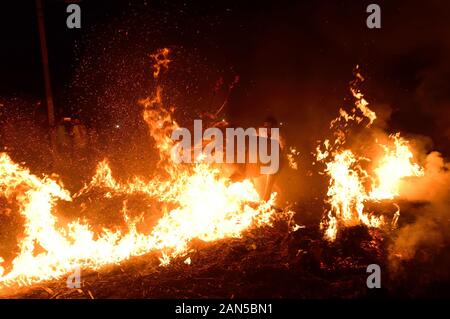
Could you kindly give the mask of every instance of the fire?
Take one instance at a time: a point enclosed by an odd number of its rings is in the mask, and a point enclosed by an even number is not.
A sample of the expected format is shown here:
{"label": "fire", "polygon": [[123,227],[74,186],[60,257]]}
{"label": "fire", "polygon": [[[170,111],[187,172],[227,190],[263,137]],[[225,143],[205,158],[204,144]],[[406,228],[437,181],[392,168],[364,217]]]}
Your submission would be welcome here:
{"label": "fire", "polygon": [[390,137],[394,142],[394,147],[389,147],[385,145],[380,145],[383,147],[385,155],[381,160],[378,167],[374,169],[376,177],[376,184],[370,194],[371,199],[392,199],[395,197],[400,195],[400,180],[403,178],[413,176],[422,176],[424,172],[423,168],[416,163],[412,163],[413,155],[408,145],[408,141],[402,139],[398,133]]}
{"label": "fire", "polygon": [[364,186],[364,181],[368,177],[367,173],[359,164],[361,159],[355,156],[351,150],[345,150],[336,153],[330,161],[326,163],[326,174],[330,176],[330,181],[327,194],[327,201],[331,208],[328,212],[328,220],[323,222],[321,225],[325,230],[325,237],[333,241],[336,237],[339,223],[345,226],[353,226],[362,223],[370,227],[380,227],[384,222],[383,217],[378,217],[367,214],[364,210],[364,203],[369,199]]}
{"label": "fire", "polygon": [[[365,205],[368,201],[392,200],[400,195],[400,186],[404,178],[423,175],[423,170],[418,164],[413,162],[413,155],[406,140],[400,137],[399,133],[390,136],[387,145],[380,144],[382,152],[379,160],[374,163],[374,169],[370,171],[364,167],[364,163],[372,162],[371,159],[359,156],[345,146],[348,129],[351,123],[360,124],[365,119],[369,120],[365,128],[369,128],[376,119],[376,114],[369,108],[369,104],[357,87],[359,83],[365,79],[357,71],[355,80],[351,82],[351,92],[356,100],[355,106],[350,113],[340,108],[339,116],[331,122],[330,128],[334,130],[335,141],[325,140],[322,146],[318,146],[316,150],[316,159],[325,164],[324,173],[330,177],[326,201],[330,207],[321,226],[327,239],[332,241],[336,238],[339,227],[353,226],[359,224],[363,224],[369,227],[380,227],[386,224],[383,216],[376,216],[371,212],[366,212]],[[394,214],[391,225],[395,227],[400,214],[400,208],[395,204],[398,209]]]}
{"label": "fire", "polygon": [[154,62],[153,67],[154,71],[153,74],[154,78],[158,78],[162,69],[167,69],[171,60],[167,57],[169,57],[170,51],[168,48],[161,48],[155,53],[150,55],[150,57]]}
{"label": "fire", "polygon": [[[164,171],[164,176],[156,174],[147,180],[138,176],[124,183],[116,181],[106,160],[99,163],[95,174],[88,185],[72,196],[59,181],[48,176],[40,177],[34,175],[27,169],[17,164],[5,153],[0,153],[0,195],[18,204],[20,213],[25,219],[23,239],[19,241],[19,252],[9,267],[0,267],[0,287],[31,284],[64,276],[78,267],[96,270],[107,264],[115,264],[134,256],[142,255],[152,251],[161,252],[161,265],[167,265],[172,258],[189,254],[189,242],[195,238],[205,241],[212,241],[229,237],[240,237],[243,231],[255,226],[270,225],[276,213],[273,207],[276,194],[272,194],[270,200],[263,201],[250,181],[233,182],[222,175],[220,170],[205,163],[199,163],[192,166],[170,164],[170,151],[173,142],[169,134],[177,125],[172,116],[173,108],[164,108],[162,90],[159,86],[153,98],[143,99],[140,103],[143,107],[143,116],[156,143],[160,156],[159,168]],[[162,204],[166,211],[151,231],[144,233],[139,232],[136,226],[142,220],[128,218],[126,205],[121,209],[127,226],[127,231],[104,229],[97,233],[87,221],[76,220],[64,225],[58,217],[57,201],[71,201],[95,189],[105,190],[107,198],[125,194],[138,194]],[[154,56],[158,66],[156,78],[163,67],[167,68],[167,62],[161,63],[161,55],[166,62],[168,51],[163,50]]]}

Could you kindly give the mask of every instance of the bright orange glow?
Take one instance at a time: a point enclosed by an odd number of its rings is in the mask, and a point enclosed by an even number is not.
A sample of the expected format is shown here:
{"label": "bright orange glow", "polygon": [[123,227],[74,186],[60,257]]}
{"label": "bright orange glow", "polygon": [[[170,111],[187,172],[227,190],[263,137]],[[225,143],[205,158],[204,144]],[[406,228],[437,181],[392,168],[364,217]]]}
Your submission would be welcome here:
{"label": "bright orange glow", "polygon": [[413,155],[408,146],[408,142],[401,138],[399,134],[391,136],[394,142],[394,146],[390,147],[382,144],[385,154],[374,171],[376,176],[375,184],[369,196],[373,199],[392,199],[396,196],[400,195],[400,180],[403,178],[413,176],[420,176],[424,174],[423,168],[422,168],[417,164],[412,162]]}

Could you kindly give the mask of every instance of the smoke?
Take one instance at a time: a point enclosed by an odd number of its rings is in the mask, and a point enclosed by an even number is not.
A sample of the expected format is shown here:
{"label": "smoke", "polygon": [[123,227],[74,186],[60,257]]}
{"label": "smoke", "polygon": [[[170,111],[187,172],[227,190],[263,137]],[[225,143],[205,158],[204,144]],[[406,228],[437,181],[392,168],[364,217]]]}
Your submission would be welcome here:
{"label": "smoke", "polygon": [[444,202],[450,200],[449,196],[450,188],[450,163],[446,162],[439,152],[434,151],[427,155],[425,161],[425,166],[424,168],[425,172],[424,176],[418,178],[412,183],[405,183],[402,192],[404,198],[411,201],[425,201],[435,203]]}
{"label": "smoke", "polygon": [[430,131],[430,133],[442,146],[445,150],[450,149],[450,92],[448,89],[450,86],[450,64],[448,63],[440,62],[437,67],[428,69],[423,72],[421,76],[422,80],[415,93],[415,97],[419,104],[422,112],[433,119],[434,124]]}
{"label": "smoke", "polygon": [[411,203],[417,203],[408,208],[407,214],[411,214],[415,219],[413,223],[403,226],[399,231],[397,236],[393,242],[391,248],[391,260],[396,267],[397,265],[395,257],[399,257],[403,260],[409,260],[414,258],[420,249],[431,251],[439,250],[448,243],[448,233],[450,229],[450,163],[445,161],[440,152],[431,152],[425,157],[424,171],[424,175],[410,180],[403,181],[402,188],[402,198]]}

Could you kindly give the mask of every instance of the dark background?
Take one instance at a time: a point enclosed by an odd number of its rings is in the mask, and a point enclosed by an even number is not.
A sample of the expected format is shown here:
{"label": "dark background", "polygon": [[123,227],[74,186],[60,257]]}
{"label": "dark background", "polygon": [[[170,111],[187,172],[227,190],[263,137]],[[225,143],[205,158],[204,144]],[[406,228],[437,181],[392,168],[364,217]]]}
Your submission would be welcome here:
{"label": "dark background", "polygon": [[[268,115],[275,116],[282,126],[289,144],[299,147],[304,172],[316,142],[326,134],[329,122],[349,97],[348,84],[355,66],[359,64],[366,79],[363,90],[387,132],[401,131],[408,136],[424,136],[429,148],[450,154],[450,3],[446,1],[375,1],[381,6],[382,29],[368,29],[366,25],[366,6],[374,1],[158,1],[151,0],[129,1],[81,0],[82,28],[70,30],[65,25],[67,1],[44,0],[46,26],[52,82],[58,118],[64,115],[78,117],[113,140],[125,139],[115,146],[122,150],[129,146],[131,137],[145,135],[137,100],[148,95],[153,84],[149,54],[162,47],[169,47],[173,51],[171,67],[163,79],[168,103],[176,105],[179,123],[188,123],[205,110],[216,110],[225,99],[228,85],[239,75],[239,82],[233,89],[224,113],[231,122],[240,125],[258,125]],[[3,2],[0,11],[0,75],[0,100],[20,99],[22,105],[33,104],[43,99],[43,85],[34,0]],[[224,83],[218,92],[214,90],[221,78]],[[42,102],[41,111],[45,113],[45,106]]]}

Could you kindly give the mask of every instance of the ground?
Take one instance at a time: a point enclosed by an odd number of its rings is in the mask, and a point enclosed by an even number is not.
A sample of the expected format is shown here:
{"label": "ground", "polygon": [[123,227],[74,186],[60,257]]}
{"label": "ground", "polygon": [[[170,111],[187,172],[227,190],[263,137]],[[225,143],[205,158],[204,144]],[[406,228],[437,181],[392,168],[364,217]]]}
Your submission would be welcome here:
{"label": "ground", "polygon": [[[342,231],[335,242],[331,243],[323,239],[322,233],[315,224],[306,225],[294,232],[289,232],[286,221],[281,221],[270,227],[259,228],[245,232],[241,238],[225,239],[209,243],[194,241],[191,246],[193,251],[187,256],[173,260],[168,266],[160,266],[159,256],[157,252],[133,258],[118,265],[112,265],[97,271],[81,270],[82,284],[80,289],[67,288],[65,278],[15,290],[6,297],[12,298],[195,298],[311,298],[315,299],[334,298],[372,298],[436,296],[441,297],[448,295],[449,278],[443,278],[436,265],[447,265],[449,257],[443,252],[431,258],[422,251],[422,255],[427,257],[401,262],[402,270],[394,272],[388,261],[389,234],[377,229],[368,229],[363,226],[350,227]],[[367,265],[379,264],[382,270],[382,289],[368,289],[366,283],[367,275]],[[191,264],[185,264],[186,257],[190,257]]]}

